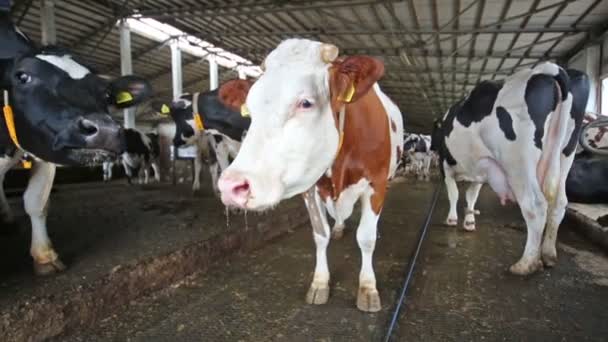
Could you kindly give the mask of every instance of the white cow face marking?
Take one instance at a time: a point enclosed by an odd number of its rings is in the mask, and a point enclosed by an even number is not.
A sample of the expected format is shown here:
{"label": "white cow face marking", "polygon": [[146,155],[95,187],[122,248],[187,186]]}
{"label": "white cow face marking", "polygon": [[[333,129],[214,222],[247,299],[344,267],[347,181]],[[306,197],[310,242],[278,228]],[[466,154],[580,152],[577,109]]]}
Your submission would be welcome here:
{"label": "white cow face marking", "polygon": [[81,79],[90,74],[90,70],[73,60],[70,55],[57,56],[59,55],[45,55],[41,54],[36,56],[36,58],[43,60],[66,72],[71,78],[76,79]]}
{"label": "white cow face marking", "polygon": [[[383,71],[383,66],[368,57],[350,57],[342,61],[331,63],[338,55],[338,47],[308,40],[290,39],[281,43],[265,60],[266,71],[250,89],[246,102],[252,121],[237,158],[223,174],[220,180],[220,188],[225,203],[252,209],[260,209],[275,205],[280,201],[308,190],[331,167],[338,149],[339,137],[334,110],[338,111],[335,100],[332,108],[332,98],[337,98],[336,94],[343,94],[348,86],[356,81],[361,85],[352,97],[353,101],[369,90]],[[378,74],[377,78],[368,77],[371,70]],[[347,71],[341,69],[345,64]]]}

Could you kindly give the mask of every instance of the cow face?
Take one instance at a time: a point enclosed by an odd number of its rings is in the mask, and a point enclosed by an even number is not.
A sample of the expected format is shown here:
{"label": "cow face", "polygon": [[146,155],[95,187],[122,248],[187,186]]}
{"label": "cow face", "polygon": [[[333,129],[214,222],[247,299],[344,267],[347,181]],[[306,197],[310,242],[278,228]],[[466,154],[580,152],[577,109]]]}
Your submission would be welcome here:
{"label": "cow face", "polygon": [[291,39],[283,42],[266,57],[265,72],[252,86],[247,97],[246,105],[252,121],[239,153],[229,168],[223,172],[219,185],[224,203],[244,208],[259,210],[275,205],[281,200],[306,191],[330,168],[338,151],[339,137],[337,126],[337,117],[342,107],[364,95],[383,74],[384,66],[378,61],[366,56],[354,56],[338,60],[338,48],[332,45],[302,39]]}
{"label": "cow face", "polygon": [[121,126],[109,116],[109,106],[123,108],[139,103],[148,96],[151,91],[150,85],[144,80],[134,76],[129,76],[110,81],[102,79],[73,57],[66,51],[55,48],[47,48],[40,51],[29,53],[15,59],[12,66],[5,71],[5,79],[11,94],[11,102],[14,112],[15,128],[19,143],[27,151],[44,160],[60,164],[87,164],[99,162],[110,155],[120,153],[124,148],[124,139]]}
{"label": "cow face", "polygon": [[193,118],[192,107],[192,102],[191,104],[192,96],[187,94],[182,96],[179,100],[174,101],[169,107],[170,114],[176,126],[175,134],[173,140],[174,146],[179,147],[185,145],[191,145],[195,144],[196,138],[196,130]]}

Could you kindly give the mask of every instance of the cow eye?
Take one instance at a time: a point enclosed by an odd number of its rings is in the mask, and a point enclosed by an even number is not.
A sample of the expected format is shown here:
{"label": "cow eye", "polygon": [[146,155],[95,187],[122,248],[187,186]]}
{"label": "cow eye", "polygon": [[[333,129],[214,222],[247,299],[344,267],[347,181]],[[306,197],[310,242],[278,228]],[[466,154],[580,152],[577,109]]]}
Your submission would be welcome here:
{"label": "cow eye", "polygon": [[310,101],[306,99],[302,99],[298,104],[298,108],[304,109],[308,109],[312,107],[313,107],[313,103]]}
{"label": "cow eye", "polygon": [[16,74],[16,78],[21,84],[25,84],[31,82],[32,78],[30,75],[24,72],[19,72]]}

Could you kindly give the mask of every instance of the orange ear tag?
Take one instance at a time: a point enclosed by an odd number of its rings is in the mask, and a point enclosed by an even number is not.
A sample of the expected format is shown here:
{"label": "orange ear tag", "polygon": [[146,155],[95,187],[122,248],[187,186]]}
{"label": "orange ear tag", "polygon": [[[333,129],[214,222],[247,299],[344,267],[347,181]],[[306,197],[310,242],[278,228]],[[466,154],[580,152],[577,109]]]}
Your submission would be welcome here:
{"label": "orange ear tag", "polygon": [[351,83],[349,87],[344,93],[339,96],[338,100],[346,103],[350,103],[351,102],[353,97],[356,90],[354,83]]}
{"label": "orange ear tag", "polygon": [[10,137],[14,144],[19,148],[21,148],[17,138],[16,130],[14,121],[14,117],[12,109],[10,105],[5,105],[3,108],[4,117],[9,134]]}
{"label": "orange ear tag", "polygon": [[196,113],[194,116],[194,120],[195,126],[198,131],[203,131],[204,129],[204,127],[202,119],[199,113]]}

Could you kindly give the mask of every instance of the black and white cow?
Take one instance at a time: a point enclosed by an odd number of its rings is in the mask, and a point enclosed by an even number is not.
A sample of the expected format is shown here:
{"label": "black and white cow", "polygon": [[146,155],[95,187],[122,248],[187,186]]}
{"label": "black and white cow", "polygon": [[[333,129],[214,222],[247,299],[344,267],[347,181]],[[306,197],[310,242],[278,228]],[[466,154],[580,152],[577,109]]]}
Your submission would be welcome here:
{"label": "black and white cow", "polygon": [[585,151],[577,154],[569,173],[566,182],[566,194],[570,202],[585,203],[591,204],[600,203],[608,203],[608,158],[605,157],[595,156],[589,152]]}
{"label": "black and white cow", "polygon": [[195,178],[193,184],[193,191],[200,190],[200,174],[204,159],[208,162],[214,191],[218,195],[217,181],[219,174],[230,165],[230,160],[235,158],[240,148],[240,144],[251,122],[250,118],[241,114],[241,106],[246,100],[240,94],[247,93],[252,83],[247,80],[234,79],[226,82],[215,90],[198,94],[198,110],[202,119],[203,129],[198,128],[194,118],[192,102],[194,94],[185,94],[178,100],[173,102],[168,108],[176,126],[176,130],[173,142],[176,147],[187,145],[193,145],[197,147],[195,162]]}
{"label": "black and white cow", "polygon": [[430,180],[430,170],[434,154],[431,150],[431,138],[429,135],[417,134],[407,134],[404,139],[403,158],[409,156],[413,170],[417,176],[419,180]]}
{"label": "black and white cow", "polygon": [[439,151],[450,203],[450,210],[446,221],[448,225],[457,225],[456,205],[458,198],[457,181],[468,181],[473,183],[466,192],[467,206],[464,224],[466,230],[475,230],[475,204],[481,186],[487,182],[498,195],[502,204],[510,200],[518,202],[527,225],[527,238],[523,257],[509,269],[513,273],[522,275],[535,272],[544,264],[551,267],[556,263],[557,257],[555,246],[558,227],[563,218],[567,201],[565,189],[566,178],[572,164],[589,91],[588,76],[572,69],[567,72],[554,64],[546,62],[532,69],[522,70],[509,77],[503,82],[484,81],[477,85],[466,98],[453,105],[441,120],[436,122],[433,138],[433,148]]}
{"label": "black and white cow", "polygon": [[[154,172],[155,180],[160,183],[160,169],[158,164],[158,160],[160,153],[159,139],[157,134],[153,133],[145,134],[135,129],[125,129],[126,149],[121,158],[121,162],[124,168],[129,184],[131,184],[133,176],[138,175],[140,184],[148,184],[149,180],[149,171],[151,167]],[[142,180],[142,172],[144,177]]]}
{"label": "black and white cow", "polygon": [[[109,106],[123,108],[140,103],[149,96],[151,89],[149,83],[134,76],[123,77],[110,81],[101,78],[91,69],[76,59],[69,51],[54,47],[36,48],[32,42],[12,24],[8,13],[0,11],[0,89],[7,95],[3,101],[5,114],[0,120],[0,185],[3,181],[5,173],[19,161],[24,152],[35,157],[31,177],[24,195],[25,209],[31,220],[32,230],[31,250],[35,271],[39,274],[47,274],[62,270],[64,266],[57,255],[47,234],[46,220],[49,194],[52,186],[56,168],[55,164],[71,164],[88,165],[97,164],[111,156],[121,153],[124,149],[124,133],[120,125],[110,118]],[[14,220],[4,194],[4,189],[0,186],[0,227]]]}

